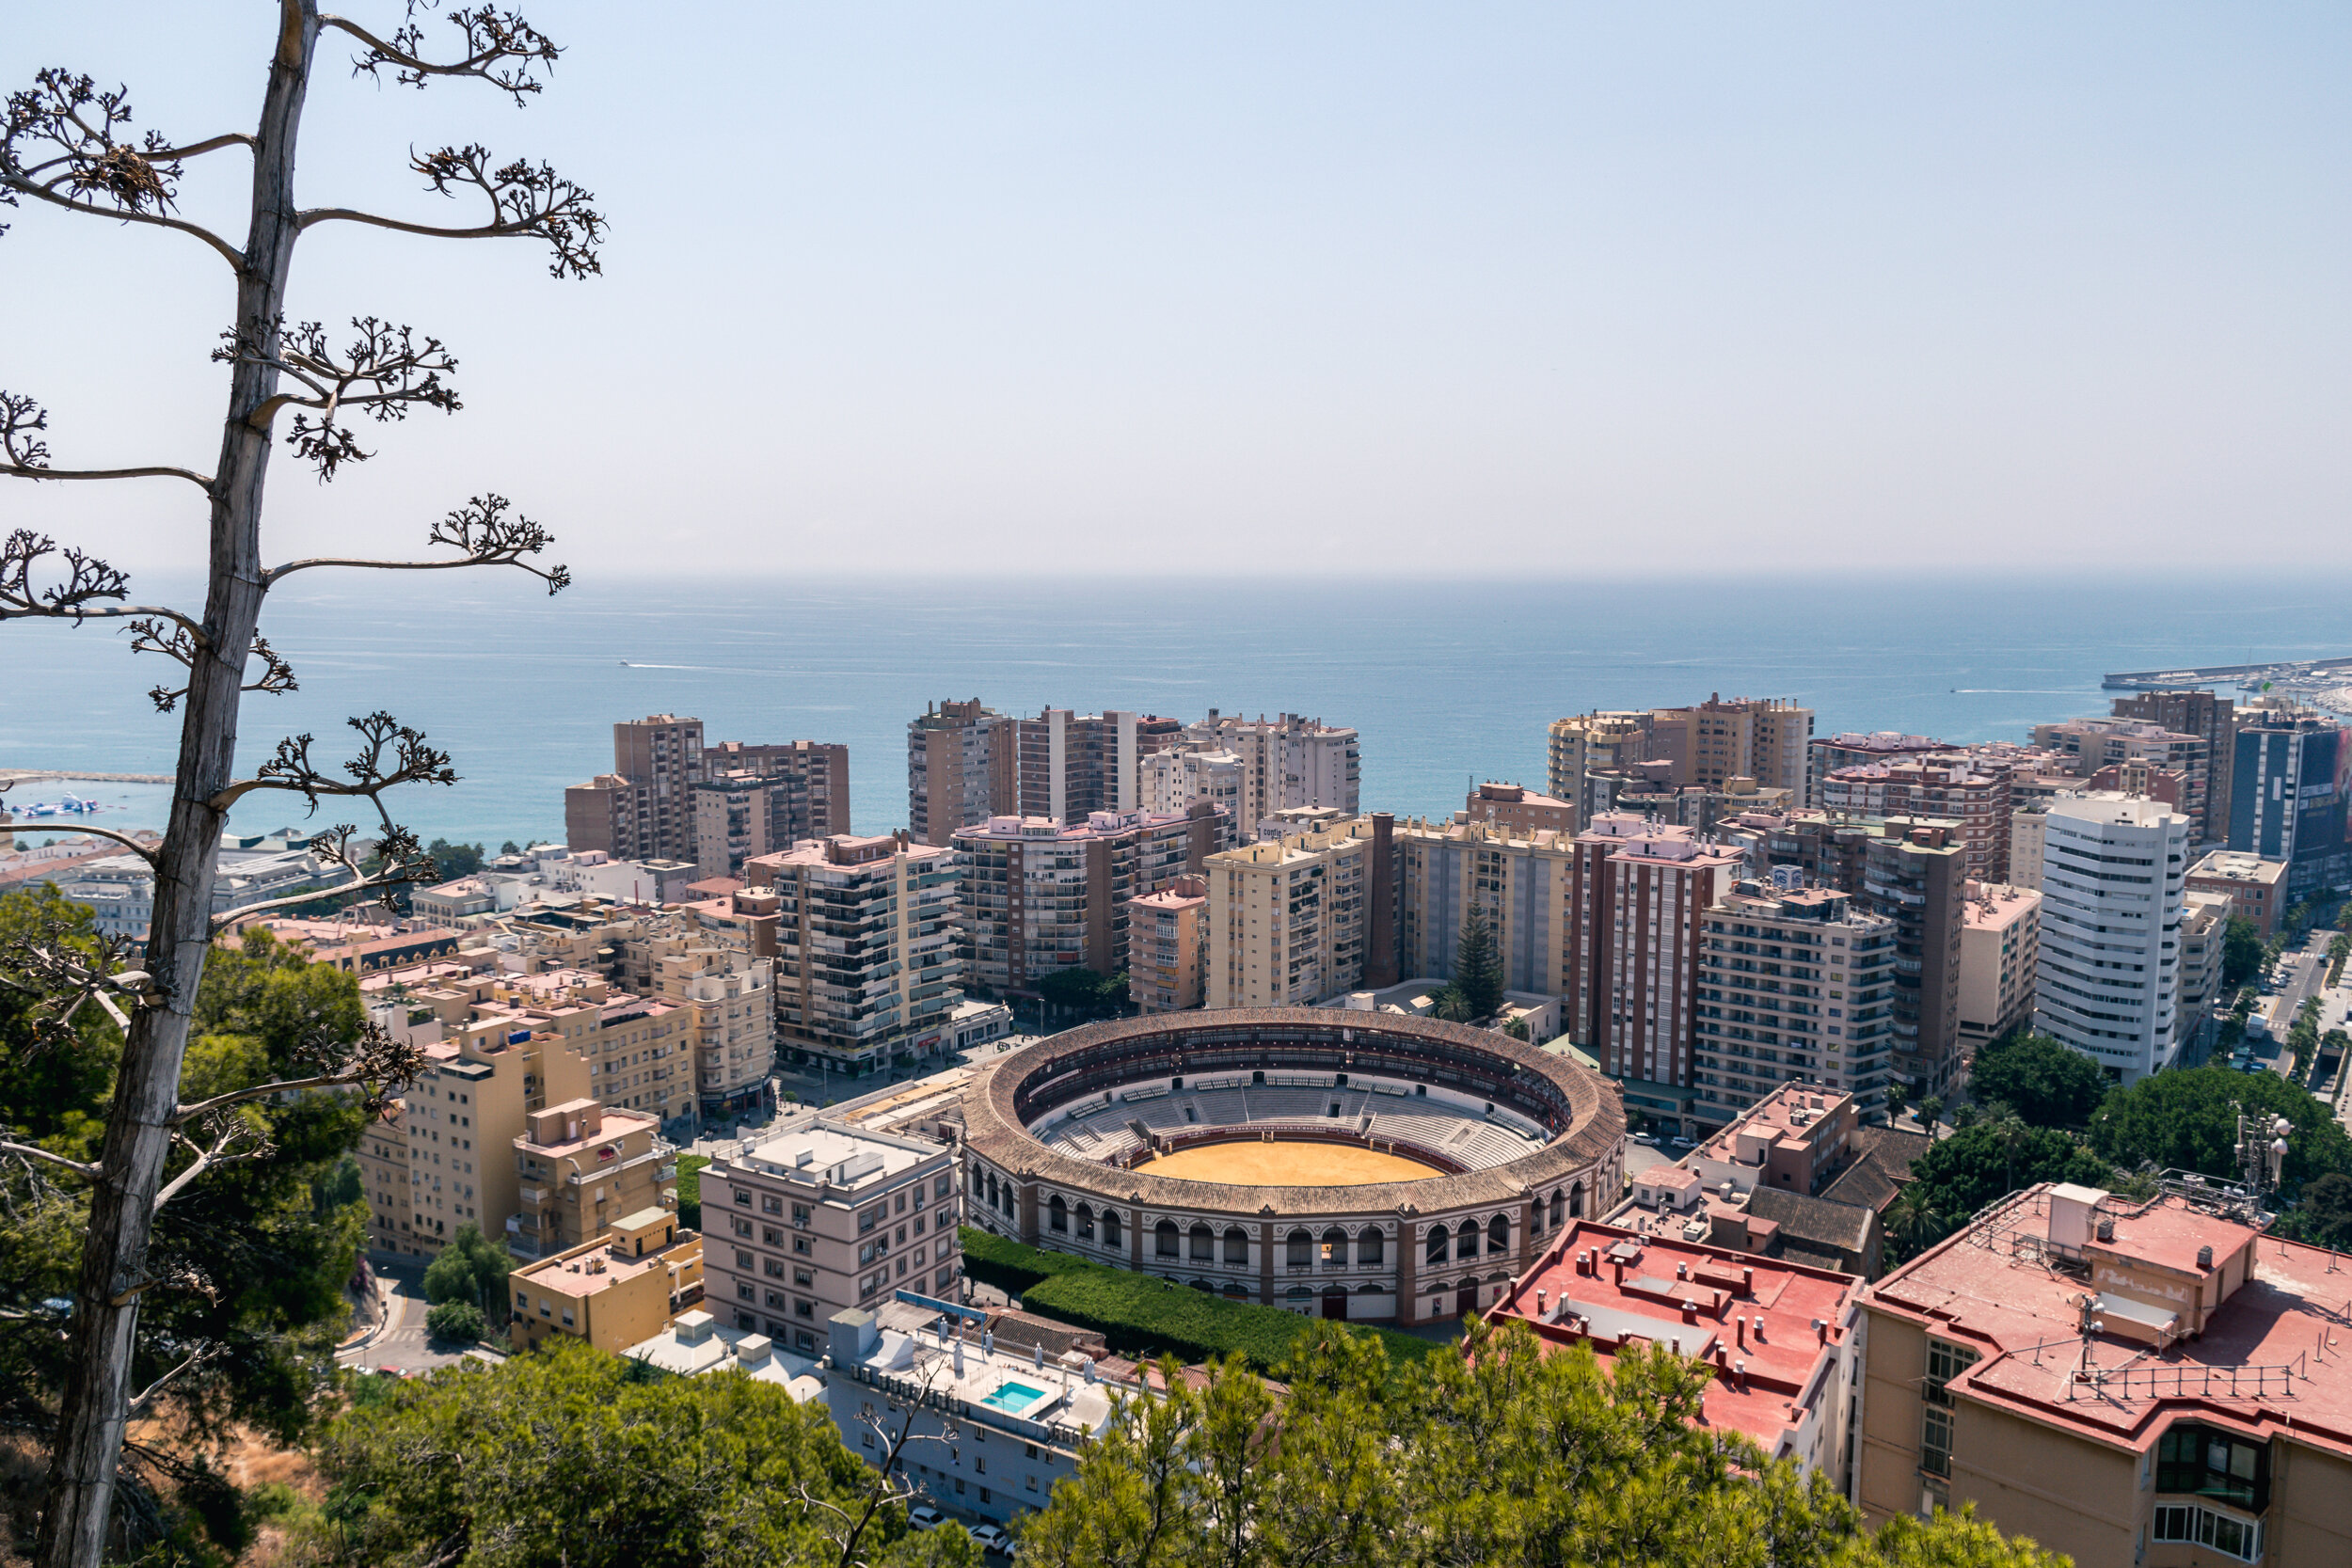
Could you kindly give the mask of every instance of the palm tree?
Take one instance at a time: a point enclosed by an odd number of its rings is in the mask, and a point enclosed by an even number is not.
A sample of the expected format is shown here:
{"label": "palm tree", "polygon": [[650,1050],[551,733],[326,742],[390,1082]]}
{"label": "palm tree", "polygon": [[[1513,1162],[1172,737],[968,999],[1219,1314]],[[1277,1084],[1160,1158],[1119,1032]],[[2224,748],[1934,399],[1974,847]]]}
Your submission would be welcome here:
{"label": "palm tree", "polygon": [[1896,1254],[1893,1262],[1905,1262],[1942,1237],[1945,1221],[1931,1210],[1920,1186],[1915,1181],[1903,1183],[1882,1215],[1885,1237]]}
{"label": "palm tree", "polygon": [[2033,1130],[2021,1120],[2013,1108],[2005,1102],[1995,1101],[1986,1106],[1983,1126],[1989,1127],[2004,1153],[2006,1191],[2015,1192],[2014,1165],[2015,1155],[2030,1139]]}

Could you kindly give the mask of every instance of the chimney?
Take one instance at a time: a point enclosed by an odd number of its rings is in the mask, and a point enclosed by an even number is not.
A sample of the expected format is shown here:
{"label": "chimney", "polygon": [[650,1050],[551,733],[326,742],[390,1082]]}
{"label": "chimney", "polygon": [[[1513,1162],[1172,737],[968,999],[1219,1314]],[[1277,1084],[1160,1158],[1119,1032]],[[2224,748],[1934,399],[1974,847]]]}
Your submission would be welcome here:
{"label": "chimney", "polygon": [[1737,1342],[1743,1351],[1746,1347],[1746,1319],[1742,1316],[1735,1316],[1733,1320]]}
{"label": "chimney", "polygon": [[1753,1284],[1753,1267],[1743,1266],[1741,1270],[1741,1295],[1753,1297],[1754,1292]]}
{"label": "chimney", "polygon": [[1536,1298],[1537,1315],[1539,1319],[1544,1315],[1547,1307],[1548,1293],[1546,1290],[1539,1288],[1535,1293]]}
{"label": "chimney", "polygon": [[1697,1321],[1697,1303],[1692,1300],[1685,1300],[1681,1305],[1681,1321],[1687,1324],[1695,1324]]}
{"label": "chimney", "polygon": [[1812,1327],[1817,1336],[1818,1342],[1825,1345],[1827,1340],[1828,1327],[1826,1320],[1817,1319],[1812,1320]]}
{"label": "chimney", "polygon": [[1613,1281],[1617,1287],[1622,1287],[1624,1275],[1624,1264],[1622,1260],[1613,1259]]}
{"label": "chimney", "polygon": [[1744,1394],[1746,1390],[1744,1359],[1733,1364],[1735,1386],[1738,1392]]}
{"label": "chimney", "polygon": [[1753,1324],[1753,1334],[1759,1346],[1765,1342],[1765,1319],[1760,1315],[1754,1318]]}
{"label": "chimney", "polygon": [[2197,1258],[2197,1266],[2201,1270],[2211,1269],[2214,1261],[2213,1248],[2209,1245],[2201,1246]]}

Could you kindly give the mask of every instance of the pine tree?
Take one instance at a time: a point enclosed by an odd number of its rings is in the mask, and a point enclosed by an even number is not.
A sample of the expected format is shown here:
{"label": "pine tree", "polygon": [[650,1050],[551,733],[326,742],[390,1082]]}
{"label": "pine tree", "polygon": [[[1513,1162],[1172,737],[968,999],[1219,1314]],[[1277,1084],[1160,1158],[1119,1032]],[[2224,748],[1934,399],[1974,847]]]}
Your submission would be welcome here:
{"label": "pine tree", "polygon": [[1459,928],[1453,983],[1467,1002],[1470,1018],[1481,1019],[1492,1016],[1502,1003],[1504,985],[1504,969],[1494,941],[1492,928],[1482,907],[1473,903]]}

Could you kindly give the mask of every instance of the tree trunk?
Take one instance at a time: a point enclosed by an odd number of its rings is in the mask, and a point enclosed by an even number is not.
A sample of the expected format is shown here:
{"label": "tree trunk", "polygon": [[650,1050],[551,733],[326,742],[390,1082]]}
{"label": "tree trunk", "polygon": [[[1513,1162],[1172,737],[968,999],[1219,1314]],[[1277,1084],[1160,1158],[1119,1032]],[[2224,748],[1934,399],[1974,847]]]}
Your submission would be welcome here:
{"label": "tree trunk", "polygon": [[[161,999],[135,1012],[123,1050],[90,1214],[71,1330],[72,1342],[37,1560],[41,1568],[97,1568],[103,1555],[131,1389],[139,1293],[144,1286],[156,1196],[170,1152],[170,1119],[177,1109],[183,1056],[209,942],[214,863],[226,814],[210,803],[231,782],[245,666],[264,595],[259,532],[270,437],[247,420],[277,390],[277,371],[242,360],[236,363],[211,512],[209,582],[202,625],[205,642],[190,669],[173,806],[158,859],[147,962]],[[293,184],[297,132],[319,28],[314,0],[280,0],[280,24],[254,152],[252,218],[237,286],[236,326],[257,341],[274,343],[297,233]]]}

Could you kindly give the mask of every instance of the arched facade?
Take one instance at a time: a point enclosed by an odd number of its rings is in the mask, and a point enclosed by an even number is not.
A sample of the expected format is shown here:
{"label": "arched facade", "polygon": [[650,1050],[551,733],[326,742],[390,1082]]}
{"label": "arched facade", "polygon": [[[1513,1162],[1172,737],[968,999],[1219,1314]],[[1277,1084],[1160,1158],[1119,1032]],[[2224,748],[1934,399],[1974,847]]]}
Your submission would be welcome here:
{"label": "arched facade", "polygon": [[[1596,1074],[1498,1035],[1432,1020],[1273,1008],[1112,1021],[1071,1031],[989,1064],[965,1096],[966,1189],[977,1225],[1026,1242],[1151,1274],[1184,1287],[1313,1315],[1417,1323],[1490,1306],[1552,1229],[1590,1210],[1588,1195],[1618,1185],[1623,1111],[1616,1086]],[[1176,1086],[1223,1077],[1248,1083],[1263,1072],[1284,1084],[1382,1081],[1402,1102],[1426,1107],[1442,1095],[1518,1119],[1531,1151],[1501,1164],[1411,1180],[1333,1187],[1256,1186],[1176,1179],[1075,1157],[1029,1131],[1089,1098],[1110,1103],[1122,1085]]]}

